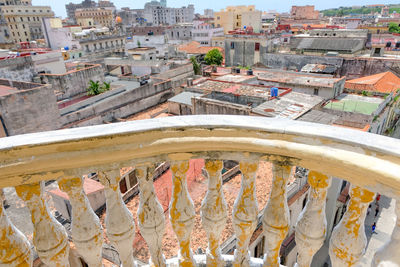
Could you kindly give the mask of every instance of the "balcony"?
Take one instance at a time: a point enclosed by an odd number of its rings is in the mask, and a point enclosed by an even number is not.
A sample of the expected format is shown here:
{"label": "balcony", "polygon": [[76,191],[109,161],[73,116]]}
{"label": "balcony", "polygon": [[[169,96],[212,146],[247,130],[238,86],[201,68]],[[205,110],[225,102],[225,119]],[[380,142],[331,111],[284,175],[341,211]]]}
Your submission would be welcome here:
{"label": "balcony", "polygon": [[[91,266],[102,266],[103,235],[99,219],[94,213],[82,188],[82,175],[97,172],[104,187],[107,207],[106,226],[107,239],[118,252],[120,261],[124,267],[137,265],[132,253],[134,232],[133,217],[124,204],[119,188],[120,167],[135,166],[140,188],[140,203],[138,213],[139,229],[149,248],[151,259],[148,266],[222,266],[229,264],[236,266],[279,266],[279,249],[288,232],[289,224],[289,213],[287,201],[287,181],[294,166],[300,166],[308,169],[309,199],[297,221],[295,238],[298,249],[297,266],[309,266],[314,255],[324,243],[326,231],[325,204],[331,177],[339,177],[351,182],[350,201],[344,216],[331,235],[329,253],[333,266],[355,266],[363,254],[366,243],[364,224],[368,206],[377,192],[392,198],[400,197],[400,141],[382,136],[341,128],[296,121],[240,116],[182,116],[37,133],[3,138],[0,143],[0,184],[2,188],[11,186],[16,187],[16,192],[29,208],[34,228],[33,245],[42,262],[49,266],[69,266],[68,257],[70,245],[66,231],[55,219],[47,207],[43,193],[44,181],[57,179],[60,189],[68,194],[72,207],[72,241],[80,256]],[[208,238],[208,249],[204,255],[195,255],[191,249],[190,236],[193,230],[195,211],[187,190],[186,175],[189,159],[205,158],[205,169],[208,174],[208,191],[202,203],[201,214],[202,224]],[[165,224],[163,211],[155,195],[152,178],[156,163],[170,162],[173,186],[169,212],[170,220],[180,246],[177,258],[165,259],[162,253],[162,240]],[[222,160],[238,160],[242,177],[241,188],[235,202],[231,217],[236,238],[235,255],[221,255],[219,240],[228,216],[221,181]],[[273,164],[273,177],[271,194],[261,219],[266,242],[264,259],[250,258],[248,251],[249,241],[257,223],[258,210],[255,198],[255,176],[260,160],[269,161]],[[31,266],[33,258],[29,242],[7,217],[7,211],[0,204],[0,252],[0,263],[6,266]],[[399,266],[399,219],[390,241],[374,255],[373,266]],[[400,219],[400,209],[397,205],[396,214]]]}

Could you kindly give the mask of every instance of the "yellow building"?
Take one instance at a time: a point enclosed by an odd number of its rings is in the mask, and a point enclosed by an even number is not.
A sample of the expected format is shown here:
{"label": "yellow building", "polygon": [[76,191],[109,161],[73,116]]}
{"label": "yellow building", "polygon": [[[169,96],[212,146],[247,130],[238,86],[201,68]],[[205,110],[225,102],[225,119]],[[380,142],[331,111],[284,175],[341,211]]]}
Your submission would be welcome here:
{"label": "yellow building", "polygon": [[242,29],[252,27],[255,32],[260,32],[261,28],[261,19],[262,11],[256,10],[254,5],[250,5],[248,6],[228,6],[224,11],[224,9],[219,12],[214,12],[214,20],[213,22],[215,27],[223,27],[225,34],[236,29]]}
{"label": "yellow building", "polygon": [[82,9],[78,9],[75,11],[75,15],[78,26],[79,25],[83,27],[101,26],[108,27],[112,27],[114,22],[113,17],[113,11],[112,9],[104,8],[84,8]]}
{"label": "yellow building", "polygon": [[[5,5],[7,6],[2,6],[1,11],[4,18],[7,23],[10,33],[10,37],[16,42],[22,42],[40,39],[44,38],[42,30],[42,18],[47,17],[54,17],[54,12],[52,11],[50,6],[42,6],[20,5]],[[25,2],[29,5],[29,0]]]}

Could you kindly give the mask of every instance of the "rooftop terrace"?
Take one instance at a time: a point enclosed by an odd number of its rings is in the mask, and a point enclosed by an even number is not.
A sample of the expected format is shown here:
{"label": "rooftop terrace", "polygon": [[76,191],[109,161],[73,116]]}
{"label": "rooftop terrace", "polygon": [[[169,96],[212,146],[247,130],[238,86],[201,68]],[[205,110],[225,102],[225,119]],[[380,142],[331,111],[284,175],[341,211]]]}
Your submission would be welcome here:
{"label": "rooftop terrace", "polygon": [[371,97],[355,95],[347,94],[343,94],[335,99],[329,101],[324,107],[324,108],[344,111],[351,112],[361,113],[366,115],[370,115],[377,110],[379,106],[384,100],[383,98]]}

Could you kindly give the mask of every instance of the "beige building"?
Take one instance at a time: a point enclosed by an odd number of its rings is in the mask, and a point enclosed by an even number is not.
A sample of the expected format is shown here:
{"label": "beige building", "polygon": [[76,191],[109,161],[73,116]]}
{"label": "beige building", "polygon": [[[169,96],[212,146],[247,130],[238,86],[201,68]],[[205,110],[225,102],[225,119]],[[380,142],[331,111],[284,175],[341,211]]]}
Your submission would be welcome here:
{"label": "beige building", "polygon": [[23,3],[20,5],[10,5],[2,6],[1,11],[4,18],[8,26],[11,38],[16,42],[22,42],[34,40],[44,38],[41,25],[42,25],[42,18],[50,17],[54,17],[54,12],[52,11],[50,6],[31,6],[29,1],[15,1]]}
{"label": "beige building", "polygon": [[79,25],[83,27],[88,27],[102,25],[100,26],[111,27],[113,26],[113,10],[108,8],[85,8],[83,9],[78,9],[75,11],[75,15],[78,26]]}
{"label": "beige building", "polygon": [[315,6],[311,5],[306,5],[308,6],[292,6],[291,13],[291,17],[295,19],[318,19],[319,17],[319,11],[315,10]]}
{"label": "beige building", "polygon": [[248,6],[228,6],[224,11],[224,9],[219,12],[214,12],[214,20],[213,22],[215,27],[219,28],[220,27],[224,28],[224,33],[226,34],[230,31],[237,29],[242,29],[252,27],[254,32],[258,33],[261,29],[261,19],[262,11],[256,10],[254,5],[250,5]]}

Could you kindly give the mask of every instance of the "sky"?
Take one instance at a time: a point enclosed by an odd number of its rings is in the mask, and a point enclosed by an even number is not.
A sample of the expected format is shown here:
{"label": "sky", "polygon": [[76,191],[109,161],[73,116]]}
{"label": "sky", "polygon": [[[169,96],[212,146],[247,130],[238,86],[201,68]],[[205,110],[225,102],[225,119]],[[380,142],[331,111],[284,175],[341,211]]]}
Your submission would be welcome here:
{"label": "sky", "polygon": [[[313,0],[292,0],[288,1],[276,0],[254,0],[252,1],[246,1],[247,6],[251,4],[256,5],[256,8],[263,11],[272,10],[276,10],[279,12],[289,12],[292,5],[315,5],[318,10],[343,6],[351,6],[375,4],[400,4],[400,0],[388,0],[384,1],[374,0],[337,0],[333,1],[327,0],[321,0],[317,1]],[[228,5],[244,5],[243,0],[186,0],[167,1],[167,5],[171,7],[181,7],[190,4],[194,4],[196,12],[202,14],[204,9],[210,8],[216,11],[218,11]],[[68,2],[79,3],[83,0],[32,0],[33,5],[50,5],[57,16],[66,17],[65,4],[70,3]],[[138,8],[143,8],[145,3],[150,0],[110,0],[119,8],[123,7]]]}

